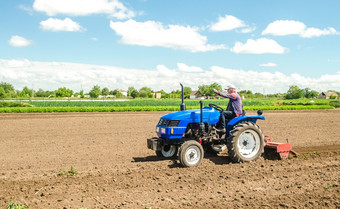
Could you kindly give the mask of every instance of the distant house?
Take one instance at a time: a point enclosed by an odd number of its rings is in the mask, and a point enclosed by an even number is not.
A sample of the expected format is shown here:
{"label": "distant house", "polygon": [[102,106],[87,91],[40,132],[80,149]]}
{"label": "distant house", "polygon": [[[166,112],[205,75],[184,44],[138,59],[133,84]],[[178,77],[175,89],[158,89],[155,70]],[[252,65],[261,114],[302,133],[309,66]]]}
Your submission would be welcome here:
{"label": "distant house", "polygon": [[328,99],[335,98],[335,99],[339,98],[338,94],[335,92],[321,92],[318,97],[320,99]]}
{"label": "distant house", "polygon": [[127,91],[126,91],[122,89],[114,89],[118,91],[122,94],[122,95],[126,97],[127,95]]}
{"label": "distant house", "polygon": [[205,97],[201,95],[199,91],[192,91],[189,98],[192,99],[205,99]]}
{"label": "distant house", "polygon": [[161,93],[152,93],[153,97],[153,98],[160,99],[161,99]]}

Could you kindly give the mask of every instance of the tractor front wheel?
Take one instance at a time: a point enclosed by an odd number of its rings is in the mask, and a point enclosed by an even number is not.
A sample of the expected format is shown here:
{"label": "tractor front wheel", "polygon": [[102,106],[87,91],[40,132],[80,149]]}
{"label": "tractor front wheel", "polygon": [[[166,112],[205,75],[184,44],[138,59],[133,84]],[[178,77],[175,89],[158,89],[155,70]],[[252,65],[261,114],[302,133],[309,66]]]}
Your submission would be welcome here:
{"label": "tractor front wheel", "polygon": [[228,155],[233,162],[246,162],[253,161],[259,158],[264,151],[264,136],[262,131],[258,125],[254,123],[250,122],[244,122],[235,126],[234,129],[230,131],[230,135],[227,140]]}
{"label": "tractor front wheel", "polygon": [[156,151],[156,155],[159,157],[167,158],[171,158],[177,155],[178,149],[178,147],[174,145],[166,145],[161,147],[163,148],[159,151]]}
{"label": "tractor front wheel", "polygon": [[194,140],[190,140],[188,141],[187,141],[181,145],[179,153],[179,160],[181,164],[185,167],[192,167],[200,165],[201,162],[204,156],[204,153],[203,148],[201,144]]}

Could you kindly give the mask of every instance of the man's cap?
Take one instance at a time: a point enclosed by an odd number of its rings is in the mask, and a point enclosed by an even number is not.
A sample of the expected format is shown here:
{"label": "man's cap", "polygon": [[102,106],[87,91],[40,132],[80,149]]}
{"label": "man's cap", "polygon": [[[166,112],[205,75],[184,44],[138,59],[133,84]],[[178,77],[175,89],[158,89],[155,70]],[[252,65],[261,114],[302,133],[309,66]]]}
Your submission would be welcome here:
{"label": "man's cap", "polygon": [[225,90],[232,89],[230,88],[236,89],[236,88],[233,84],[229,84],[225,89]]}

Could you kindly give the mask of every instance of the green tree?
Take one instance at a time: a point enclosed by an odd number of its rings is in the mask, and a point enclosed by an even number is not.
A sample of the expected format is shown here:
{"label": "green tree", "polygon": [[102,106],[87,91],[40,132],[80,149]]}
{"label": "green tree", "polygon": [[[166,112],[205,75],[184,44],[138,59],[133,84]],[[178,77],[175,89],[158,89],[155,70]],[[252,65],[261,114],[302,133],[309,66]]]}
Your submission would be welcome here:
{"label": "green tree", "polygon": [[3,87],[0,86],[0,98],[3,99],[7,97],[7,95]]}
{"label": "green tree", "polygon": [[208,96],[209,92],[209,86],[207,85],[202,85],[198,86],[198,92],[203,96]]}
{"label": "green tree", "polygon": [[152,92],[151,88],[147,87],[142,87],[139,91],[139,97],[146,98],[152,98]]}
{"label": "green tree", "polygon": [[0,89],[2,89],[1,91],[0,98],[8,98],[15,97],[16,95],[15,89],[14,89],[13,85],[5,82],[1,82],[0,85]]}
{"label": "green tree", "polygon": [[319,94],[317,91],[313,90],[312,90],[309,88],[305,88],[304,90],[304,94],[306,95],[303,95],[307,98],[314,98],[318,96]]}
{"label": "green tree", "polygon": [[56,92],[52,91],[44,91],[43,89],[39,89],[38,91],[34,93],[34,96],[39,97],[48,97],[54,94]]}
{"label": "green tree", "polygon": [[210,85],[200,85],[198,88],[198,90],[202,96],[214,96],[216,95],[213,90],[214,89],[219,90],[217,91],[222,91],[222,86],[216,83],[214,83]]}
{"label": "green tree", "polygon": [[283,96],[283,95],[279,93],[274,93],[276,94],[267,94],[266,97],[269,98],[282,98]]}
{"label": "green tree", "polygon": [[254,94],[254,98],[264,98],[264,95],[261,93],[258,92]]}
{"label": "green tree", "polygon": [[35,92],[35,96],[38,97],[45,97],[45,91],[44,90],[40,88],[39,90]]}
{"label": "green tree", "polygon": [[297,86],[295,85],[291,85],[293,86],[290,86],[285,97],[287,99],[298,99],[304,97],[305,93],[305,90],[301,89]]}
{"label": "green tree", "polygon": [[84,91],[82,90],[78,93],[80,94],[80,98],[85,98]]}
{"label": "green tree", "polygon": [[242,90],[238,92],[238,94],[245,97],[246,98],[253,98],[254,96],[252,92],[253,91],[247,90]]}
{"label": "green tree", "polygon": [[214,95],[216,94],[213,92],[213,89],[215,89],[219,91],[222,91],[222,86],[215,82],[215,83],[212,84],[208,87],[212,90],[210,90],[213,96]]}
{"label": "green tree", "polygon": [[4,82],[2,82],[0,83],[0,87],[2,87],[5,91],[6,92],[8,93],[12,91],[13,92],[15,92],[15,90],[12,84]]}
{"label": "green tree", "polygon": [[19,94],[20,97],[32,97],[33,93],[33,90],[28,88],[26,85],[21,92]]}
{"label": "green tree", "polygon": [[109,89],[105,87],[105,88],[102,89],[101,95],[106,96],[110,94],[110,90]]}
{"label": "green tree", "polygon": [[134,89],[130,91],[129,92],[130,96],[133,98],[137,98],[139,96],[139,92],[135,89]]}
{"label": "green tree", "polygon": [[89,93],[90,97],[93,98],[98,98],[101,93],[101,90],[99,85],[95,85]]}
{"label": "green tree", "polygon": [[184,94],[184,98],[189,98],[192,91],[193,90],[189,87],[185,87],[183,88]]}
{"label": "green tree", "polygon": [[73,94],[73,90],[69,89],[65,88],[67,87],[61,87],[63,88],[58,88],[58,90],[56,92],[56,97],[71,97]]}
{"label": "green tree", "polygon": [[122,98],[123,96],[123,94],[119,91],[117,89],[113,91],[112,90],[112,95],[113,95],[117,98]]}
{"label": "green tree", "polygon": [[132,86],[128,87],[128,89],[127,96],[131,96],[132,97],[131,93],[135,90],[138,92],[133,86]]}
{"label": "green tree", "polygon": [[115,94],[115,97],[118,98],[122,98],[123,96],[124,95],[120,92],[118,90]]}
{"label": "green tree", "polygon": [[173,90],[174,91],[171,91],[170,95],[169,93],[169,98],[181,98],[181,90]]}

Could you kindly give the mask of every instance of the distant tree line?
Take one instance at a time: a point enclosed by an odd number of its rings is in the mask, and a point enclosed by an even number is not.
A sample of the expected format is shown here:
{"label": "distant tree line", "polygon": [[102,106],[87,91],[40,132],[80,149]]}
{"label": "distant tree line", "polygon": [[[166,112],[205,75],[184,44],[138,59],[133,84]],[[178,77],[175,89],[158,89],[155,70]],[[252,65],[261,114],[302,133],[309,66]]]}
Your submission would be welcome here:
{"label": "distant tree line", "polygon": [[[54,98],[74,97],[85,98],[88,94],[92,98],[97,98],[101,96],[106,97],[110,95],[116,98],[122,98],[126,97],[130,98],[153,98],[155,93],[161,93],[161,98],[181,98],[181,90],[173,90],[170,92],[165,92],[164,90],[154,91],[150,88],[145,86],[138,90],[134,87],[128,87],[126,96],[122,92],[117,89],[113,90],[110,90],[106,87],[102,88],[98,85],[93,86],[93,88],[87,93],[82,90],[78,92],[74,92],[74,91],[65,87],[61,87],[54,91],[47,91],[40,89],[37,91],[30,89],[26,86],[21,90],[15,90],[12,84],[4,82],[0,82],[0,99],[13,98],[27,98],[38,97],[47,98],[45,97]],[[283,98],[288,99],[311,98],[317,98],[320,93],[309,88],[301,89],[297,85],[292,85],[287,92],[282,94],[278,93],[274,94],[269,94],[265,95],[260,93],[254,93],[250,90],[242,90],[237,93],[246,98]],[[198,85],[198,91],[201,96],[210,97],[216,96],[213,90],[214,89],[222,92],[222,86],[216,83],[208,85]],[[188,99],[193,91],[190,87],[184,87],[184,97]],[[332,91],[338,93],[340,96],[340,92]]]}

